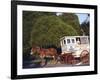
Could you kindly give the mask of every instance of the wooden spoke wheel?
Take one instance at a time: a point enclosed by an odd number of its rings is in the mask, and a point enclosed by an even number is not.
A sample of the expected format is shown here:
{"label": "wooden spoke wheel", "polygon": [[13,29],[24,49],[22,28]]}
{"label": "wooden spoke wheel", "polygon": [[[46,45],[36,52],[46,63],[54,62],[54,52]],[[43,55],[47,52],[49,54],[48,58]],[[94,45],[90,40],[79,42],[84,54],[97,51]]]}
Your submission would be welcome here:
{"label": "wooden spoke wheel", "polygon": [[63,59],[65,64],[74,64],[73,61],[75,60],[73,55],[70,53],[63,55]]}
{"label": "wooden spoke wheel", "polygon": [[83,50],[81,53],[80,58],[81,62],[84,64],[89,64],[89,52],[87,50]]}
{"label": "wooden spoke wheel", "polygon": [[74,56],[71,54],[67,56],[67,63],[70,64],[75,64],[73,63],[74,59]]}

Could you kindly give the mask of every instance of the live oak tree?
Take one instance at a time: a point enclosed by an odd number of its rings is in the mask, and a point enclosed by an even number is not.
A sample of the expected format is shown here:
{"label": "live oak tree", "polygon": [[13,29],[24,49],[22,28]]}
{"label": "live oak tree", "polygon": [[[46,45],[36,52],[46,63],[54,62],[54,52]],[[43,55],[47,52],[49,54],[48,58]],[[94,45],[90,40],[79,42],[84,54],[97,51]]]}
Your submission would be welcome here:
{"label": "live oak tree", "polygon": [[29,50],[32,45],[36,45],[40,46],[40,47],[53,45],[57,47],[60,47],[60,38],[66,36],[75,36],[73,35],[77,36],[82,34],[81,33],[79,21],[77,15],[76,15],[73,13],[62,13],[61,15],[57,15],[57,13],[56,12],[52,13],[54,12],[39,12],[27,11],[23,11],[23,51],[24,53],[28,53]]}
{"label": "live oak tree", "polygon": [[41,16],[48,15],[56,15],[54,13],[46,12],[39,12],[27,11],[23,11],[23,51],[24,53],[28,53],[30,51],[28,51],[30,48],[31,47],[30,42],[31,32],[37,19]]}
{"label": "live oak tree", "polygon": [[65,36],[73,36],[78,35],[77,31],[70,25],[64,22],[58,17],[54,15],[49,15],[51,16],[45,15],[47,16],[42,16],[39,18],[38,19],[34,25],[34,26],[31,33],[31,39],[30,40],[32,41],[30,41],[33,46],[34,44],[40,46],[46,46],[55,45],[57,47],[61,46],[60,45],[60,38],[64,37]]}
{"label": "live oak tree", "polygon": [[70,25],[77,31],[78,35],[82,35],[81,29],[78,17],[76,14],[72,13],[63,13],[63,14],[59,16],[67,25],[69,24]]}

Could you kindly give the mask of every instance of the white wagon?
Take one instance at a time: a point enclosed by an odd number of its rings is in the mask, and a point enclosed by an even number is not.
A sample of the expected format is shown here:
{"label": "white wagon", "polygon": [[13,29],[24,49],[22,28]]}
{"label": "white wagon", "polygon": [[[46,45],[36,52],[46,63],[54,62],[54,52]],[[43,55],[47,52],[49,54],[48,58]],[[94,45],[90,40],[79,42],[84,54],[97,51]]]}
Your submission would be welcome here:
{"label": "white wagon", "polygon": [[[88,62],[89,64],[89,37],[87,36],[66,36],[60,39],[61,48],[62,52],[61,55],[67,54],[71,54],[75,59],[78,58],[82,61],[81,62],[85,63]],[[67,60],[68,60],[68,59],[67,58]]]}

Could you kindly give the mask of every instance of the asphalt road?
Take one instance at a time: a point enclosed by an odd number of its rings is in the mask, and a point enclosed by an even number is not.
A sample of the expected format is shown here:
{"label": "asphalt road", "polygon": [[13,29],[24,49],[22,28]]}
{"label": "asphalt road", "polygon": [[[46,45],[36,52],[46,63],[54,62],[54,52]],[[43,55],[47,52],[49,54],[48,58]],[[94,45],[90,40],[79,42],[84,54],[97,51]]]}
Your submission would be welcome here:
{"label": "asphalt road", "polygon": [[62,64],[59,62],[56,64],[48,64],[44,67],[46,68],[47,67],[68,67],[69,66],[70,67],[74,65]]}
{"label": "asphalt road", "polygon": [[25,62],[23,66],[23,68],[43,68],[56,67],[68,67],[81,66],[86,66],[90,64],[82,64],[81,62],[77,64],[72,64],[74,65],[70,64],[62,64],[59,62],[56,63],[56,64],[52,62],[53,63],[48,62],[45,66],[41,67],[40,64],[35,64],[31,61],[27,61],[29,62]]}
{"label": "asphalt road", "polygon": [[69,67],[82,66],[89,66],[89,64],[84,64],[80,63],[71,65],[73,64],[62,64],[59,62],[56,64],[48,64],[43,68],[54,67]]}

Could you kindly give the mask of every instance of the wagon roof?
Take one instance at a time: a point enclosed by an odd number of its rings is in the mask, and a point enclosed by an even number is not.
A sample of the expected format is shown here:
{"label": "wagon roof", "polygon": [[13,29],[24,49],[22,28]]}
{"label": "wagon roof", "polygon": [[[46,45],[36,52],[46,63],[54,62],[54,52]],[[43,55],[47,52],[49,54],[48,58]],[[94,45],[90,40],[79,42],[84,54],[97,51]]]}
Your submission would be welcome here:
{"label": "wagon roof", "polygon": [[59,39],[62,40],[65,38],[69,38],[76,37],[90,37],[88,36],[65,36]]}

